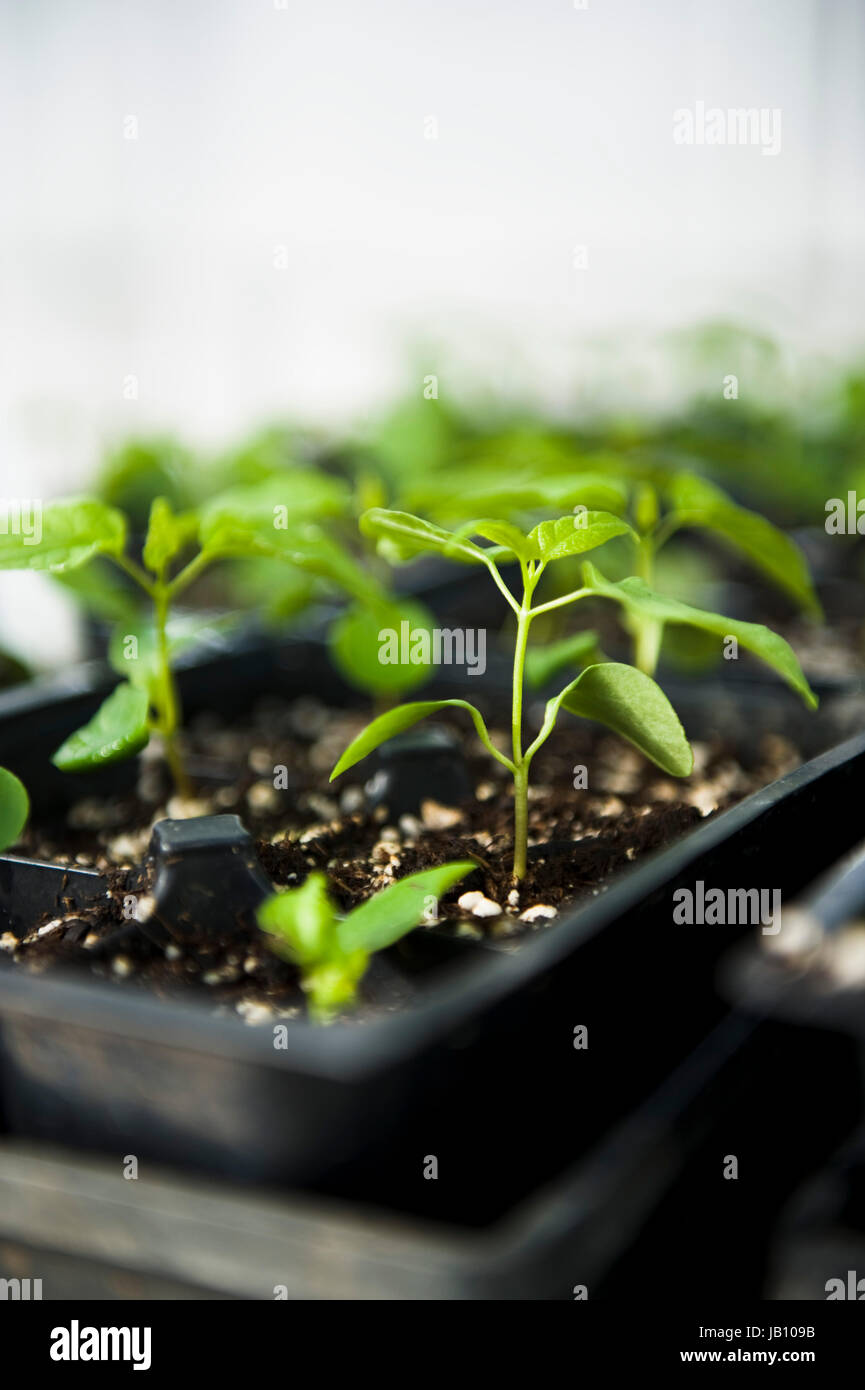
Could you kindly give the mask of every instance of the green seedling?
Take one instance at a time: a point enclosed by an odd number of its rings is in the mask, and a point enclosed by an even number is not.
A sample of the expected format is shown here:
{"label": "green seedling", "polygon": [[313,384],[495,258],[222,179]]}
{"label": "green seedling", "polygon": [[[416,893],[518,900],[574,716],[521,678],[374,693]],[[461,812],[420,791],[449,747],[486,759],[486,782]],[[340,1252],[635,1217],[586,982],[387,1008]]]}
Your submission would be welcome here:
{"label": "green seedling", "polygon": [[[451,524],[490,512],[515,524],[527,516],[566,507],[597,508],[628,518],[634,574],[654,589],[657,557],[673,536],[684,530],[704,530],[743,558],[808,616],[821,617],[821,608],[804,555],[790,537],[758,513],[738,505],[716,485],[688,471],[641,465],[628,466],[625,457],[608,454],[581,455],[561,445],[538,452],[537,443],[531,460],[510,448],[498,459],[480,460],[416,485],[411,492],[412,503],[437,520]],[[633,642],[633,663],[649,675],[656,671],[666,621],[631,610],[626,620]]]}
{"label": "green seedling", "polygon": [[127,576],[150,606],[149,620],[143,623],[129,614],[122,619],[112,644],[111,661],[123,678],[89,723],[70,736],[55,753],[52,761],[65,771],[83,771],[118,761],[139,752],[154,734],[161,738],[165,756],[179,791],[188,795],[189,787],[177,743],[180,708],[172,667],[176,655],[200,635],[201,620],[175,613],[177,602],[192,582],[215,561],[261,557],[285,562],[356,597],[358,604],[387,609],[379,587],[318,522],[345,510],[346,498],[343,485],[312,470],[295,469],[288,482],[269,480],[255,487],[232,489],[194,510],[177,513],[164,497],[152,502],[140,563],[128,553],[128,522],[120,511],[97,499],[65,500],[44,507],[39,538],[12,533],[0,534],[0,569],[33,569],[63,576],[96,562],[107,562]]}
{"label": "green seedling", "polygon": [[[423,604],[394,596],[383,581],[382,567],[368,554],[353,558],[356,547],[355,502],[349,482],[300,466],[296,460],[304,442],[288,427],[273,427],[257,433],[222,456],[209,462],[199,461],[170,439],[130,440],[110,456],[101,474],[99,499],[125,513],[132,536],[145,534],[151,503],[163,495],[174,511],[212,516],[215,506],[205,500],[216,495],[221,514],[259,509],[267,517],[268,509],[290,499],[292,519],[326,514],[333,524],[331,560],[324,571],[280,562],[265,551],[238,554],[223,568],[216,594],[223,594],[230,609],[255,610],[278,632],[336,587],[350,602],[328,629],[328,645],[334,665],[348,683],[385,702],[423,684],[432,673],[432,664],[386,665],[377,660],[377,633],[407,620],[412,630],[432,630],[433,618]],[[80,604],[101,620],[119,624],[123,633],[135,632],[140,624],[140,590],[99,557],[87,566],[53,574]],[[344,553],[337,573],[336,550]]]}
{"label": "green seedling", "polygon": [[0,852],[4,851],[18,840],[26,824],[29,813],[29,799],[25,788],[18,778],[5,768],[0,767]]}
{"label": "green seedling", "polygon": [[416,873],[397,882],[340,918],[328,893],[326,875],[313,871],[300,888],[281,891],[268,898],[258,910],[258,925],[268,934],[273,951],[298,967],[312,1020],[325,1024],[356,1002],[358,986],[374,953],[392,945],[425,920],[436,920],[438,899],[477,865],[465,860]]}
{"label": "green seedling", "polygon": [[[533,602],[537,586],[549,565],[592,550],[615,537],[635,534],[627,521],[606,512],[584,512],[541,523],[525,534],[509,522],[492,519],[474,521],[454,533],[407,513],[373,509],[361,518],[361,528],[378,540],[379,547],[395,564],[423,552],[436,553],[462,563],[484,566],[516,618],[513,663],[510,755],[495,747],[479,710],[467,701],[456,699],[415,702],[399,706],[376,719],[351,742],[335,766],[331,780],[359,762],[381,744],[422,719],[445,709],[466,710],[485,749],[512,774],[514,793],[514,877],[519,880],[526,874],[529,770],[531,762],[551,734],[561,709],[600,723],[623,736],[669,775],[686,777],[693,767],[693,755],[678,717],[664,693],[647,673],[628,665],[607,661],[589,665],[547,704],[542,727],[526,748],[523,738],[523,692],[530,628],[538,616],[595,595],[614,599],[630,614],[648,621],[682,623],[733,636],[770,665],[813,707],[817,703],[787,642],[761,625],[740,622],[702,611],[655,594],[637,577],[613,584],[586,562],[582,588],[543,603]],[[499,568],[501,562],[518,565],[522,591],[517,598],[505,582]],[[476,543],[473,535],[493,543],[488,548]]]}
{"label": "green seedling", "polygon": [[[689,472],[659,474],[655,481],[638,482],[631,497],[635,531],[636,572],[649,588],[653,587],[657,555],[677,532],[688,529],[708,530],[727,547],[737,552],[807,615],[821,617],[821,608],[804,555],[790,538],[761,515],[736,504],[719,487]],[[628,622],[634,638],[634,661],[642,669],[652,674],[656,668],[666,620],[662,612],[652,616],[631,609]]]}

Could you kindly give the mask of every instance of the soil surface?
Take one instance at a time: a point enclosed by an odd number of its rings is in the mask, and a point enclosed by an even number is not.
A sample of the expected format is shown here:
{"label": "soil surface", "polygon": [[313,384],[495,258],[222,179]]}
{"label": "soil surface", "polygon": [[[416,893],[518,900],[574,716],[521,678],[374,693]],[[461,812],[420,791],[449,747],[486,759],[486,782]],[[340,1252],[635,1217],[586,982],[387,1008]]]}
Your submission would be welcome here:
{"label": "soil surface", "polygon": [[[533,762],[529,815],[529,869],[518,888],[511,879],[513,801],[505,769],[488,758],[458,720],[450,726],[467,750],[471,794],[455,806],[421,798],[414,814],[392,815],[385,805],[372,806],[366,789],[372,766],[364,762],[330,786],[327,779],[339,754],[368,719],[355,711],[333,710],[308,700],[261,702],[243,726],[202,715],[186,730],[186,755],[196,794],[186,801],[170,793],[158,748],[143,755],[136,792],[124,798],[79,801],[62,819],[34,824],[14,852],[61,864],[97,869],[105,876],[107,892],[96,908],[42,918],[19,941],[9,933],[0,938],[0,948],[21,967],[37,972],[60,964],[116,981],[131,981],[167,997],[192,989],[255,1025],[303,1012],[295,968],[277,959],[252,921],[240,921],[230,939],[192,948],[185,944],[156,945],[129,916],[130,904],[145,923],[153,908],[147,850],[155,820],[231,812],[238,814],[252,834],[262,866],[275,885],[298,886],[312,869],[326,870],[338,905],[348,909],[406,874],[456,859],[472,858],[479,868],[443,898],[433,934],[445,957],[459,952],[460,940],[485,942],[495,949],[516,949],[530,933],[551,928],[564,908],[598,893],[616,873],[778,777],[802,761],[795,747],[775,736],[765,738],[755,763],[745,767],[721,746],[695,742],[695,772],[684,782],[665,776],[621,740],[587,726],[561,724]],[[429,928],[376,959],[361,990],[373,1010],[401,1008],[418,987],[411,942]],[[575,789],[575,770],[587,769],[587,790]],[[493,737],[506,749],[506,732],[493,728]]]}

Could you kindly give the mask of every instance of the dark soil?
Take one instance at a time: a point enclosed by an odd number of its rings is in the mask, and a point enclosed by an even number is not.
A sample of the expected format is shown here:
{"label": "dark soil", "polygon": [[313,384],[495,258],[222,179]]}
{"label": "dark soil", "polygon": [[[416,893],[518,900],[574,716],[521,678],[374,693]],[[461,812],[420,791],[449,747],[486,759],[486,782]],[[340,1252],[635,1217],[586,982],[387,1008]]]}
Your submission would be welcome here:
{"label": "dark soil", "polygon": [[[417,815],[391,817],[384,806],[371,812],[363,788],[370,769],[363,764],[329,787],[329,769],[366,717],[304,700],[290,703],[263,701],[244,728],[206,716],[193,721],[187,733],[187,759],[197,787],[194,802],[170,795],[156,750],[143,759],[136,794],[124,799],[78,802],[63,820],[32,825],[16,852],[57,863],[96,868],[106,876],[108,892],[98,908],[36,922],[22,938],[0,937],[0,946],[22,967],[39,971],[57,965],[86,970],[110,980],[131,980],[164,996],[194,989],[253,1024],[296,1015],[303,1007],[295,970],[275,957],[254,924],[239,924],[237,934],[204,950],[177,944],[162,950],[128,919],[129,895],[135,895],[142,920],[153,907],[146,853],[155,820],[234,811],[254,836],[262,866],[276,885],[297,886],[313,868],[327,871],[338,904],[347,909],[408,873],[458,858],[473,858],[480,867],[442,900],[436,937],[466,938],[513,950],[529,933],[552,926],[560,910],[599,892],[617,872],[778,777],[801,761],[795,749],[777,737],[765,739],[755,764],[745,768],[723,747],[697,743],[695,772],[686,782],[666,777],[621,741],[585,725],[561,725],[535,760],[531,776],[529,873],[518,889],[510,877],[513,802],[505,770],[486,757],[472,735],[468,754],[474,795],[457,807],[421,800]],[[377,958],[364,983],[365,997],[378,1008],[401,1007],[415,988],[405,962],[413,947]],[[588,790],[574,790],[574,770],[581,765],[588,770]],[[467,731],[455,721],[453,729],[465,741]]]}

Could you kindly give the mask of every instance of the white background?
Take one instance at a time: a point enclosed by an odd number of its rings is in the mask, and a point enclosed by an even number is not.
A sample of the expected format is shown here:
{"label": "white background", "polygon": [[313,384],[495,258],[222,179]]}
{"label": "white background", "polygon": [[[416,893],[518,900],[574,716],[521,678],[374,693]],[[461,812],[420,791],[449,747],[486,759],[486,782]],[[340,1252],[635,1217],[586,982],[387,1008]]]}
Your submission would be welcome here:
{"label": "white background", "polygon": [[[612,397],[626,406],[685,386],[647,366],[646,346],[665,328],[719,314],[774,332],[784,348],[844,356],[860,345],[864,302],[865,6],[855,0],[594,0],[582,11],[569,0],[305,0],[78,0],[0,0],[0,427],[1,493],[34,496],[80,486],[106,443],[134,430],[176,429],[200,444],[217,445],[270,415],[332,424],[369,417],[396,391],[436,371],[444,389],[464,393],[476,384],[573,411]],[[673,111],[696,103],[781,109],[781,153],[773,159],[754,147],[681,147],[672,141]],[[573,269],[573,247],[587,246],[588,269]],[[138,378],[138,400],[123,399],[127,376]],[[424,139],[429,116],[438,121],[438,140]],[[129,116],[139,124],[137,140],[123,138]]]}

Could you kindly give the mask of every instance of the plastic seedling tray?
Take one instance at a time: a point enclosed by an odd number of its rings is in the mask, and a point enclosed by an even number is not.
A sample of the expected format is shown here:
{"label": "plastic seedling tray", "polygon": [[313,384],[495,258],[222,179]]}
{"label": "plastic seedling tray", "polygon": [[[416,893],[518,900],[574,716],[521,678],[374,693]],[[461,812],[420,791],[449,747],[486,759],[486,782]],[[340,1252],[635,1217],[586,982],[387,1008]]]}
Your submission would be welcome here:
{"label": "plastic seedling tray", "polygon": [[[64,977],[59,971],[33,977],[7,964],[0,972],[0,1104],[7,1132],[267,1182],[306,1183],[349,1195],[363,1191],[411,1211],[417,1186],[398,1177],[416,1146],[474,1170],[474,1181],[435,1184],[442,1218],[488,1222],[533,1186],[552,1177],[574,1158],[574,1135],[562,1121],[563,1108],[579,1115],[579,1151],[588,1149],[657,1087],[727,1011],[713,983],[718,957],[745,928],[678,927],[672,922],[672,892],[701,880],[716,886],[769,885],[790,894],[852,842],[854,828],[826,811],[860,784],[865,765],[865,737],[822,755],[631,870],[585,907],[574,909],[516,951],[408,940],[408,954],[394,959],[418,984],[412,1006],[383,1017],[318,1029],[302,1021],[290,1024],[285,1050],[275,1049],[272,1029],[252,1029],[196,1003],[167,1003],[132,988]],[[227,643],[181,670],[185,709],[243,710],[264,692],[344,698],[319,643],[309,640],[273,648],[256,641]],[[78,675],[58,690],[14,692],[0,700],[0,761],[24,777],[39,800],[80,797],[83,784],[53,772],[44,755],[94,710],[104,691]],[[0,857],[0,915],[9,909],[10,863]],[[574,1049],[574,1029],[588,1027],[589,1049]]]}
{"label": "plastic seedling tray", "polygon": [[[434,1181],[423,1182],[417,1160],[411,1166],[426,1203],[418,1217],[407,1219],[372,1208],[287,1192],[245,1190],[141,1165],[135,1182],[124,1182],[121,1161],[84,1159],[70,1151],[0,1141],[0,1276],[27,1269],[43,1278],[43,1298],[202,1298],[289,1299],[573,1299],[580,1285],[591,1300],[629,1289],[632,1296],[652,1286],[645,1270],[677,1272],[665,1254],[670,1229],[645,1227],[651,1212],[684,1182],[700,1192],[704,1208],[711,1206],[718,1188],[718,1164],[696,1162],[706,1149],[719,1154],[736,1114],[760,1115],[789,1144],[782,1116],[790,1110],[788,1094],[767,1092],[772,1077],[754,1025],[732,1016],[719,1026],[649,1100],[557,1176],[520,1197],[512,1180],[507,1206],[483,1228],[438,1217]],[[776,1200],[777,1176],[765,1171],[743,1199],[749,1225],[743,1242],[741,1223],[735,1227],[736,1286],[740,1295],[759,1293],[768,1228]],[[704,1227],[700,1255],[701,1285],[722,1288],[731,1275]],[[572,1139],[579,1125],[571,1116]]]}

